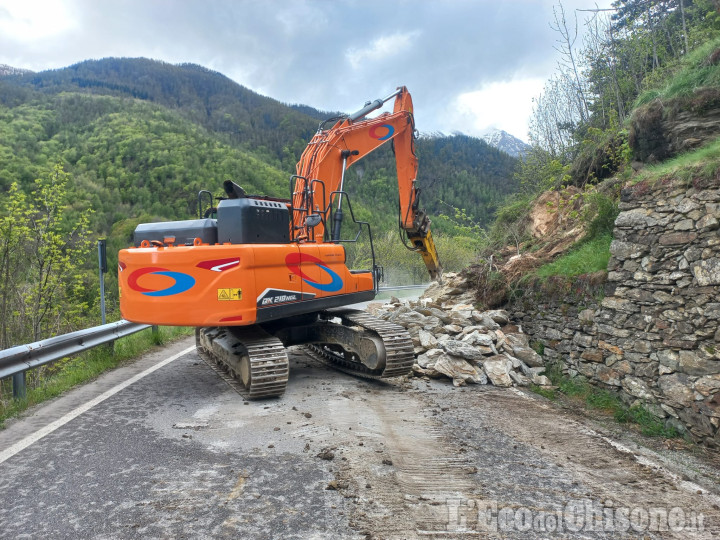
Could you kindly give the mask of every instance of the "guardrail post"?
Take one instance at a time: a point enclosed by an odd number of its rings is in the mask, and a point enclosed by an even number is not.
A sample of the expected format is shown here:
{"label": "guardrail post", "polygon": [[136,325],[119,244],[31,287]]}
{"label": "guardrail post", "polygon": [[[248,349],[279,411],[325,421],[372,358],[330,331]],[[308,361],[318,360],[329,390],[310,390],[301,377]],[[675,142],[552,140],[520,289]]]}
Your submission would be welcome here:
{"label": "guardrail post", "polygon": [[12,376],[13,394],[14,399],[21,399],[26,397],[26,373],[24,370],[23,372],[17,373]]}
{"label": "guardrail post", "polygon": [[107,267],[106,244],[106,239],[99,239],[98,242],[99,277],[100,289],[100,297],[101,319],[103,325],[107,324],[106,323],[105,290],[104,278],[104,274],[108,271]]}
{"label": "guardrail post", "polygon": [[153,341],[157,343],[160,338],[159,331],[159,326],[157,325],[152,325],[151,329]]}

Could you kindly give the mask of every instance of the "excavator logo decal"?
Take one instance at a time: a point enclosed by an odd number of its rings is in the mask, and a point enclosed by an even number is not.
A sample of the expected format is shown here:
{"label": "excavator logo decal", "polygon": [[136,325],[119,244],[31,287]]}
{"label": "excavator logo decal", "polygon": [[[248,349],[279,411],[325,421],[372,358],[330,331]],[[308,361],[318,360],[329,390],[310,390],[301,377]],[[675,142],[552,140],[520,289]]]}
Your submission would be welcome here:
{"label": "excavator logo decal", "polygon": [[236,257],[237,258],[229,258],[213,260],[203,261],[197,264],[197,267],[205,269],[216,272],[221,272],[233,268],[238,267],[240,263],[240,259]]}
{"label": "excavator logo decal", "polygon": [[[342,278],[332,270],[320,259],[311,255],[302,253],[291,253],[285,257],[286,266],[295,274],[301,277],[305,283],[316,289],[326,292],[335,292],[341,290],[344,284]],[[331,282],[326,284],[320,283],[304,273],[300,268],[300,263],[313,263],[330,276]]]}
{"label": "excavator logo decal", "polygon": [[[179,272],[168,271],[167,269],[156,267],[146,267],[133,271],[128,278],[128,286],[133,290],[140,292],[145,296],[159,297],[175,295],[185,292],[190,289],[195,285],[195,279],[190,275]],[[152,275],[160,275],[168,277],[174,280],[174,284],[164,289],[153,290],[138,285],[138,279],[147,274]]]}
{"label": "excavator logo decal", "polygon": [[[393,136],[395,130],[393,126],[389,124],[379,124],[381,125],[372,126],[369,131],[369,136],[384,142],[386,140]],[[379,134],[378,131],[381,127],[387,129],[387,133],[383,135],[381,130]]]}

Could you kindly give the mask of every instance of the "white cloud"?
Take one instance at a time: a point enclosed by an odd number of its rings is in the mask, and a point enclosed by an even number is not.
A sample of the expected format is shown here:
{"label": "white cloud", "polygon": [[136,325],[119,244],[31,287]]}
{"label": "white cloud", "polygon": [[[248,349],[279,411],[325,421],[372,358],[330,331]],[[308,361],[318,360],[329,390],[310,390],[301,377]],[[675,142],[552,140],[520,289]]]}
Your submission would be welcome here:
{"label": "white cloud", "polygon": [[67,32],[75,26],[74,20],[66,4],[52,0],[0,0],[0,34],[6,37],[19,42],[27,43],[42,39],[51,38]]}
{"label": "white cloud", "polygon": [[[364,100],[385,96],[397,86],[406,85],[413,94],[418,128],[423,131],[463,132],[475,135],[494,125],[525,139],[532,97],[542,91],[536,79],[547,79],[556,68],[557,54],[551,49],[557,37],[549,25],[556,0],[457,0],[450,2],[406,0],[348,0],[339,2],[326,0],[114,0],[0,0],[0,64],[35,70],[63,67],[86,59],[113,56],[143,56],[174,63],[192,62],[220,71],[249,88],[288,103],[303,103],[324,110],[356,110]],[[577,8],[606,7],[612,0],[563,0],[569,15]]]}
{"label": "white cloud", "polygon": [[417,31],[396,33],[391,35],[378,38],[372,41],[368,47],[358,49],[354,48],[347,49],[345,56],[353,69],[357,69],[363,65],[366,61],[374,61],[383,60],[405,51],[409,49],[414,41],[421,33]]}
{"label": "white cloud", "polygon": [[315,3],[308,0],[296,0],[283,4],[282,9],[277,10],[276,19],[280,25],[286,37],[292,37],[297,36],[302,37],[306,36],[308,22],[312,21],[313,31],[319,32],[325,29],[329,23],[324,5]]}
{"label": "white cloud", "polygon": [[528,121],[532,111],[532,99],[541,93],[545,81],[541,78],[517,78],[507,81],[491,82],[474,91],[468,92],[458,95],[449,107],[447,124],[454,126],[453,130],[457,130],[474,135],[478,135],[491,128],[502,129],[523,140],[527,140]]}

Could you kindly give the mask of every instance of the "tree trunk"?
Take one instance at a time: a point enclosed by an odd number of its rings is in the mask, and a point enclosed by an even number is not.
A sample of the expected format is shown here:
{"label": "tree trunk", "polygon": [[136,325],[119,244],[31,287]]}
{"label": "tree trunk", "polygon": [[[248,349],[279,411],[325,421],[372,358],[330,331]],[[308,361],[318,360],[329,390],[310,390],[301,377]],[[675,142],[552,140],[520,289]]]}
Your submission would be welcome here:
{"label": "tree trunk", "polygon": [[680,7],[682,24],[684,43],[685,47],[684,54],[687,54],[689,51],[688,39],[686,23],[684,4],[684,0],[680,0]]}

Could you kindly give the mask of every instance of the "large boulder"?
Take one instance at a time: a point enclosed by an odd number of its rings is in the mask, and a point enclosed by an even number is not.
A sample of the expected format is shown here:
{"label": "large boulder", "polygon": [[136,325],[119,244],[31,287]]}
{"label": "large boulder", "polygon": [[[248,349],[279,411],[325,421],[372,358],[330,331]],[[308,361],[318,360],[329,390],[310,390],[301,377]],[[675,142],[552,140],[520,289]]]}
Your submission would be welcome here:
{"label": "large boulder", "polygon": [[460,386],[460,381],[464,382],[468,382],[476,384],[487,384],[487,378],[483,372],[462,358],[450,355],[443,355],[434,363],[434,369],[452,379],[456,386]]}
{"label": "large boulder", "polygon": [[503,387],[511,387],[513,382],[510,376],[510,372],[512,368],[512,363],[508,358],[503,355],[498,355],[486,360],[483,364],[483,370],[493,385]]}
{"label": "large boulder", "polygon": [[521,360],[532,367],[541,367],[545,365],[542,358],[536,351],[529,347],[527,336],[523,334],[513,334],[505,334],[505,348],[515,357]]}
{"label": "large boulder", "polygon": [[426,350],[433,349],[438,345],[438,341],[436,337],[431,333],[425,330],[420,329],[418,334],[418,338],[420,342],[421,347]]}
{"label": "large boulder", "polygon": [[459,357],[478,363],[483,361],[484,357],[483,353],[477,348],[465,342],[456,340],[449,339],[439,344],[448,354]]}
{"label": "large boulder", "polygon": [[491,310],[484,313],[488,316],[488,317],[501,326],[507,325],[510,321],[510,317],[507,311],[503,310]]}
{"label": "large boulder", "polygon": [[431,349],[426,352],[422,354],[417,357],[416,361],[419,366],[423,368],[429,368],[434,367],[434,365],[439,358],[445,354],[442,349]]}

